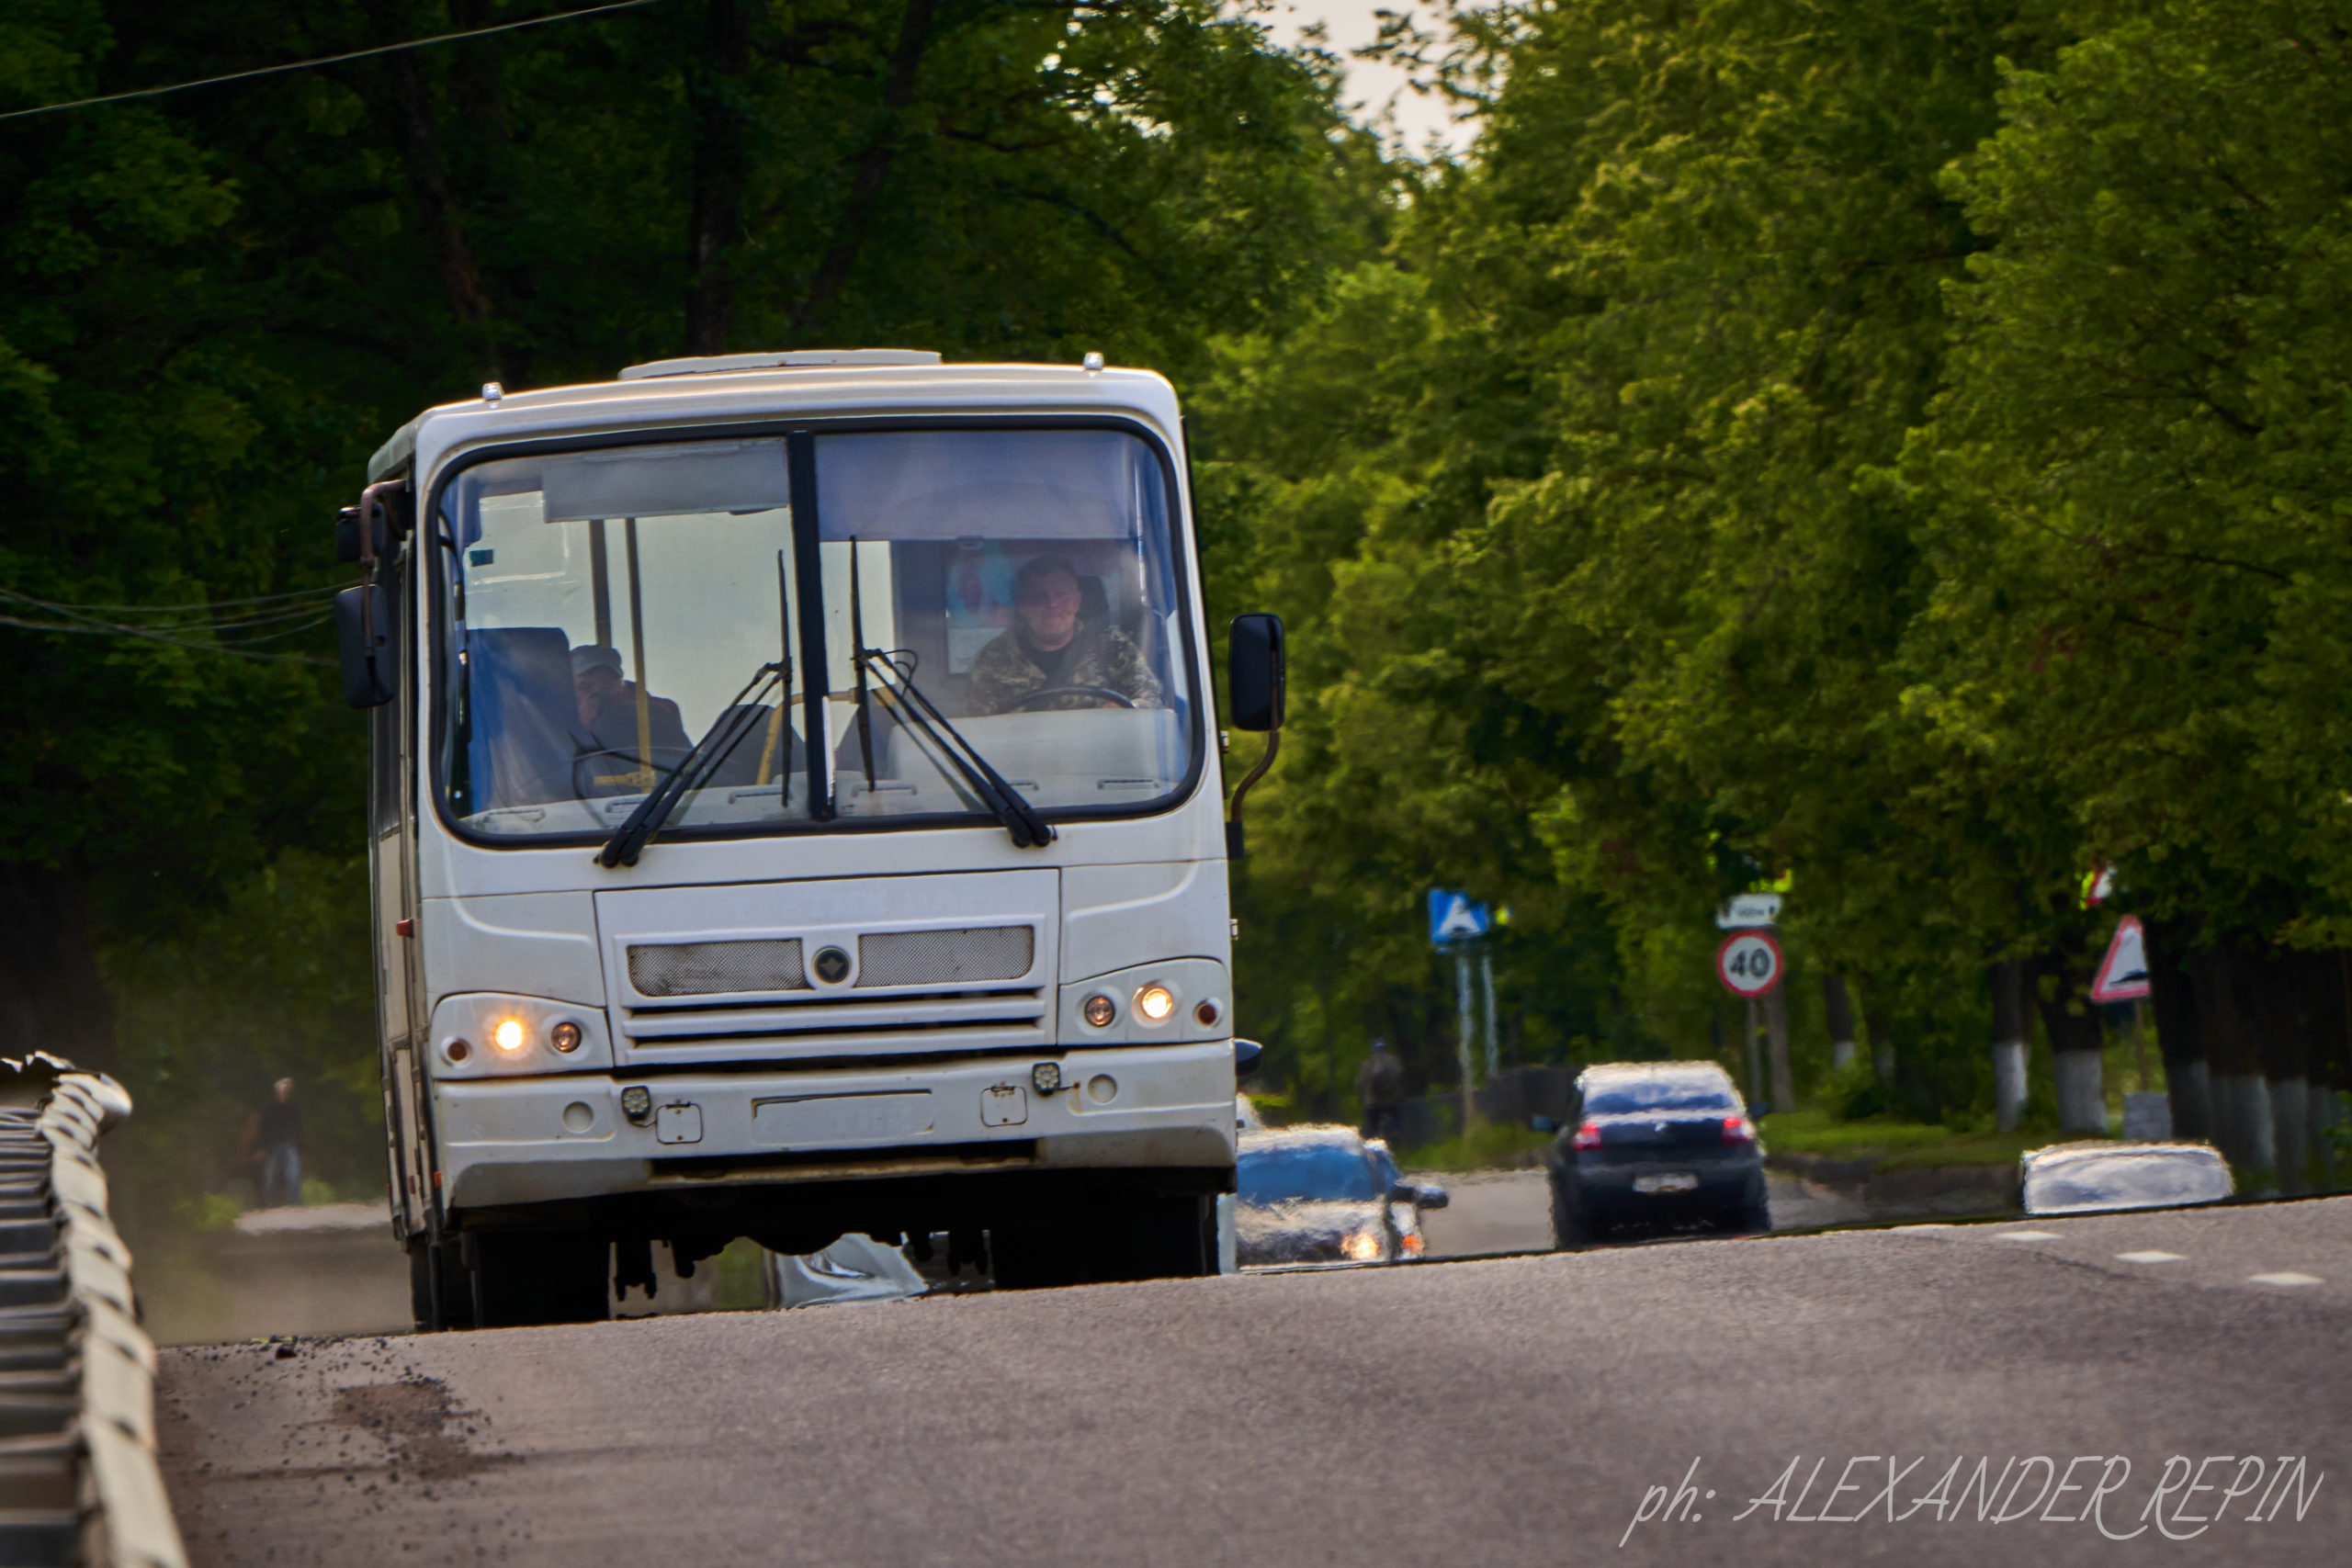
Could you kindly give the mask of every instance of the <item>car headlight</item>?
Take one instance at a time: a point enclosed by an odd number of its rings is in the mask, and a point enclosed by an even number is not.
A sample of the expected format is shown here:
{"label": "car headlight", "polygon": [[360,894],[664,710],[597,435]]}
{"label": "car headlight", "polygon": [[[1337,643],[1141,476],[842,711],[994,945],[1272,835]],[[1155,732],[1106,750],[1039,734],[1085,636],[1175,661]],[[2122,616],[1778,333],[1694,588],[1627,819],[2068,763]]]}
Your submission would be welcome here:
{"label": "car headlight", "polygon": [[1385,1254],[1384,1239],[1377,1228],[1365,1228],[1351,1234],[1343,1241],[1340,1248],[1342,1257],[1349,1261],[1359,1262],[1378,1261]]}

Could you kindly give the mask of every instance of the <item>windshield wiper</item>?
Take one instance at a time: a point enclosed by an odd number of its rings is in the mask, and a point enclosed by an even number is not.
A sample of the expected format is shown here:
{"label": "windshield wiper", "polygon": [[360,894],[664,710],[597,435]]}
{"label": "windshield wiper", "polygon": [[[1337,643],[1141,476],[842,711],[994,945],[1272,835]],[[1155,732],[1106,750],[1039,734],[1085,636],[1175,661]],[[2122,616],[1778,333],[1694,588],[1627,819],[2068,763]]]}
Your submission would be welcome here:
{"label": "windshield wiper", "polygon": [[598,852],[597,862],[605,868],[636,864],[643,848],[687,794],[703,786],[711,772],[745,739],[763,716],[761,701],[785,679],[785,665],[780,661],[763,664],[729,705],[723,722],[714,725],[681,761],[677,768],[652,789]]}
{"label": "windshield wiper", "polygon": [[952,725],[890,656],[878,649],[860,649],[854,657],[861,676],[870,673],[877,680],[879,694],[902,723],[928,739],[932,750],[953,765],[982,805],[1005,827],[1015,848],[1041,847],[1056,840],[1057,832]]}

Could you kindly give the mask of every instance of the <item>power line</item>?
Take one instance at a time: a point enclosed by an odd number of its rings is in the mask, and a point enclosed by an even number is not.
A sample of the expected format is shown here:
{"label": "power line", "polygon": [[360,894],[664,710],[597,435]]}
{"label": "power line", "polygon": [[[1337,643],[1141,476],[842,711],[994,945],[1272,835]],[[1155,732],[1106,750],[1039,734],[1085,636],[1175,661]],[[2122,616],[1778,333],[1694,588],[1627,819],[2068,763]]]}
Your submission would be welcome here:
{"label": "power line", "polygon": [[[90,608],[44,600],[0,587],[0,603],[37,608],[65,619],[40,621],[0,612],[0,626],[49,634],[77,634],[135,638],[193,650],[257,660],[321,664],[330,662],[311,656],[257,650],[254,646],[305,633],[334,619],[333,613],[316,601],[321,589],[298,591],[298,595],[270,595],[258,600],[224,602],[263,605],[242,615],[212,620],[166,620],[141,626],[113,621],[85,612]],[[178,606],[108,606],[117,609],[137,609],[191,614],[216,608],[209,604]],[[287,604],[283,600],[299,596],[310,602]],[[223,634],[242,637],[240,641],[225,641]]]}
{"label": "power line", "polygon": [[[0,626],[47,633],[71,633],[133,637],[193,650],[260,661],[278,661],[326,665],[334,661],[311,656],[251,650],[238,647],[196,641],[143,628],[107,626],[104,624],[60,624],[34,622],[0,614]],[[333,616],[323,616],[311,625],[322,625]]]}
{"label": "power line", "polygon": [[43,601],[13,590],[0,589],[0,594],[47,609],[67,612],[109,612],[152,614],[175,614],[246,605],[266,605],[333,594],[349,584],[331,583],[286,592],[243,599],[211,600],[185,605],[103,604],[67,604]]}
{"label": "power line", "polygon": [[490,26],[474,29],[365,49],[336,55],[255,69],[215,77],[0,113],[0,121],[128,100],[156,96],[195,88],[277,74],[470,39],[555,22],[584,18],[660,4],[663,0],[618,0],[612,4]]}

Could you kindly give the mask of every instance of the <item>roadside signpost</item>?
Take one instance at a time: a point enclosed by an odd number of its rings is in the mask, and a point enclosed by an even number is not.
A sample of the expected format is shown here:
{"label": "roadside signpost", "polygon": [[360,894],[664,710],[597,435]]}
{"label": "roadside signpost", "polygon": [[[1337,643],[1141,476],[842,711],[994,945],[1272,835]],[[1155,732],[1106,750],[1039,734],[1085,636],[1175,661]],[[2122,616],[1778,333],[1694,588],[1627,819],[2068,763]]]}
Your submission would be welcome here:
{"label": "roadside signpost", "polygon": [[1776,994],[1786,964],[1772,928],[1783,902],[1778,894],[1739,895],[1717,912],[1717,925],[1728,933],[1719,945],[1716,957],[1717,976],[1725,987],[1745,1000],[1745,1042],[1750,1101],[1762,1100],[1762,1066],[1757,1040],[1760,1000],[1765,1003],[1765,1021],[1772,1036],[1773,1088],[1785,1098],[1785,1013]]}
{"label": "roadside signpost", "polygon": [[2132,1002],[2135,1075],[2140,1091],[2146,1093],[2149,1077],[2146,1059],[2143,1003],[2151,994],[2143,928],[2136,916],[2122,915],[2095,976],[2089,994],[2095,1004]]}
{"label": "roadside signpost", "polygon": [[2091,1000],[2099,1003],[2140,1001],[2151,994],[2143,926],[2136,916],[2126,915],[2119,920],[2117,929],[2098,969],[2090,992]]}
{"label": "roadside signpost", "polygon": [[1428,896],[1430,940],[1440,950],[1449,950],[1488,934],[1493,923],[1489,908],[1472,900],[1466,894],[1433,888]]}
{"label": "roadside signpost", "polygon": [[1782,896],[1776,893],[1737,895],[1717,910],[1716,922],[1719,929],[1727,931],[1752,928],[1768,928],[1776,925],[1782,903]]}
{"label": "roadside signpost", "polygon": [[1491,908],[1455,890],[1432,889],[1428,897],[1430,942],[1440,952],[1452,952],[1456,964],[1458,1016],[1458,1058],[1462,1100],[1462,1128],[1465,1138],[1471,1126],[1472,1112],[1474,1012],[1470,959],[1474,946],[1477,951],[1485,1005],[1484,1060],[1487,1077],[1491,1080],[1498,1069],[1496,1010],[1490,957],[1483,943],[1495,924]]}
{"label": "roadside signpost", "polygon": [[1751,929],[1735,931],[1719,945],[1716,961],[1719,979],[1735,994],[1749,1000],[1762,996],[1779,985],[1784,964],[1781,951],[1774,936],[1768,931]]}

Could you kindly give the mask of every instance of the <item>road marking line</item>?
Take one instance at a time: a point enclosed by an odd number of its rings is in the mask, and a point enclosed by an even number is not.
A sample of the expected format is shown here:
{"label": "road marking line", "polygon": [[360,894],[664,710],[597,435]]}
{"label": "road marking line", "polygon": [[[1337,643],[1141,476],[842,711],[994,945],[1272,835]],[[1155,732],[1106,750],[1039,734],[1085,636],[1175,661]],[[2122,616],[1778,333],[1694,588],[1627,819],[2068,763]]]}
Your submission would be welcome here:
{"label": "road marking line", "polygon": [[2249,1275],[2249,1281],[2271,1285],[2291,1287],[2315,1285],[2323,1282],[2320,1279],[2303,1273],[2290,1271]]}
{"label": "road marking line", "polygon": [[1996,1239],[2030,1242],[2062,1239],[2060,1233],[2034,1230],[1996,1233]]}
{"label": "road marking line", "polygon": [[2162,1250],[2143,1250],[2115,1254],[2119,1260],[2145,1264],[2185,1260],[2184,1256]]}

